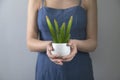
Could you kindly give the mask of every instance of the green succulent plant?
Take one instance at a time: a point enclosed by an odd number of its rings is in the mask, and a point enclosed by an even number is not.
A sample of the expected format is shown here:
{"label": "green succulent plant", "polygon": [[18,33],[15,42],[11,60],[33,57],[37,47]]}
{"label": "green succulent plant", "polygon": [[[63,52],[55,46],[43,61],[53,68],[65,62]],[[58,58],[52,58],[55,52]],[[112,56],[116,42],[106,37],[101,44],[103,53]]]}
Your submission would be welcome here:
{"label": "green succulent plant", "polygon": [[61,26],[60,28],[57,21],[56,20],[55,18],[54,20],[54,27],[50,20],[48,16],[46,16],[46,20],[48,27],[50,31],[50,33],[52,37],[53,43],[67,43],[69,40],[71,35],[70,34],[71,27],[73,22],[73,16],[70,16],[70,18],[67,25],[66,24],[64,21]]}

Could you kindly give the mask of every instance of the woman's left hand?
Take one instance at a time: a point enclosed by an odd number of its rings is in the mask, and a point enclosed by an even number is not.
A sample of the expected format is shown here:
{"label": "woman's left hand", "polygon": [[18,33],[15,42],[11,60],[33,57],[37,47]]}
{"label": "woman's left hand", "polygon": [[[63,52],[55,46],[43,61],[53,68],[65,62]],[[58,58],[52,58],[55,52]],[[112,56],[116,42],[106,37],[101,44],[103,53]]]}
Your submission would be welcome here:
{"label": "woman's left hand", "polygon": [[76,40],[71,40],[68,42],[68,46],[70,46],[71,50],[70,54],[66,56],[62,57],[63,58],[63,62],[67,62],[72,60],[77,53],[77,45]]}

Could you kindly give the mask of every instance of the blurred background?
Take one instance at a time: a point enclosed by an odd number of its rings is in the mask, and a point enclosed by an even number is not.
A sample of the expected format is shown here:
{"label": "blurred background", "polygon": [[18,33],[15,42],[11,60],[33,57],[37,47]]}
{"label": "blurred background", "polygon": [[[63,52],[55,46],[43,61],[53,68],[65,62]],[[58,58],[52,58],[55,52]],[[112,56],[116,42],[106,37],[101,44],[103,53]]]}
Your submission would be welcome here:
{"label": "blurred background", "polygon": [[[27,6],[28,0],[0,0],[0,80],[35,80],[35,68],[36,64],[37,54],[36,52],[31,52],[27,49],[26,44],[26,32],[27,12]],[[95,80],[120,80],[120,55],[120,30],[120,0],[97,0],[98,2],[98,46],[96,50],[90,54],[93,61],[93,67]]]}

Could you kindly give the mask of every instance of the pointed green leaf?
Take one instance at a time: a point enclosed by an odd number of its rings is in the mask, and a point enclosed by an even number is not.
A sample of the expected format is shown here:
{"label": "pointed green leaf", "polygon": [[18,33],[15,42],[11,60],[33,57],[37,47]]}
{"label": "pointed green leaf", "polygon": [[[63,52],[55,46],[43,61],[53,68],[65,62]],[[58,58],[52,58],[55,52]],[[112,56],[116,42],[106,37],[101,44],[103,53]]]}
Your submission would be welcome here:
{"label": "pointed green leaf", "polygon": [[57,19],[54,19],[55,29],[56,29],[56,33],[59,33],[59,26],[57,21],[55,20]]}
{"label": "pointed green leaf", "polygon": [[57,40],[56,36],[55,31],[51,22],[48,16],[46,16],[46,21],[51,34],[53,41],[53,42],[57,42]]}
{"label": "pointed green leaf", "polygon": [[71,16],[68,22],[68,24],[66,30],[66,35],[65,33],[67,40],[64,41],[68,41],[68,40],[70,36],[70,31],[72,26],[73,20],[73,16]]}
{"label": "pointed green leaf", "polygon": [[56,32],[57,43],[59,43],[59,27],[58,23],[56,19],[54,19],[54,24]]}
{"label": "pointed green leaf", "polygon": [[67,36],[66,37],[64,41],[64,43],[68,43],[68,42],[70,38],[70,34]]}
{"label": "pointed green leaf", "polygon": [[64,41],[65,37],[65,22],[63,22],[61,28],[60,29],[61,41],[62,43]]}
{"label": "pointed green leaf", "polygon": [[73,19],[73,16],[71,16],[68,22],[67,29],[66,28],[66,33],[70,33],[71,28]]}

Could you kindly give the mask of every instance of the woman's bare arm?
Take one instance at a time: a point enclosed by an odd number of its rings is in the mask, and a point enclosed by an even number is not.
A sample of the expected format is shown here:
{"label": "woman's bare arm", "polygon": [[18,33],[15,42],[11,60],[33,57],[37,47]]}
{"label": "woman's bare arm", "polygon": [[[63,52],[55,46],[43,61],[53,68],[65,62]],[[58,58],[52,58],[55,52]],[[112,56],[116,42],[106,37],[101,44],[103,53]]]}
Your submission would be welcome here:
{"label": "woman's bare arm", "polygon": [[91,52],[95,50],[97,46],[97,0],[83,0],[83,4],[84,4],[87,10],[87,21],[88,19],[87,23],[88,21],[87,26],[87,32],[86,30],[87,34],[87,39],[85,40],[75,40],[75,42],[77,45],[78,50],[81,51],[87,52]]}
{"label": "woman's bare arm", "polygon": [[38,34],[37,19],[37,12],[39,8],[41,2],[40,1],[42,0],[29,0],[28,5],[28,11],[27,26],[27,35],[26,39],[27,41],[27,46],[30,51],[35,52],[41,52],[46,51],[46,49],[47,45],[52,41],[43,41],[38,39]]}

